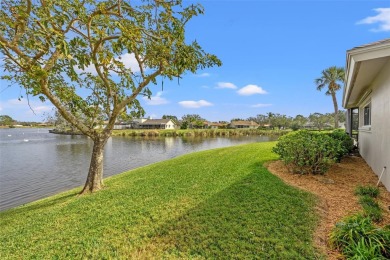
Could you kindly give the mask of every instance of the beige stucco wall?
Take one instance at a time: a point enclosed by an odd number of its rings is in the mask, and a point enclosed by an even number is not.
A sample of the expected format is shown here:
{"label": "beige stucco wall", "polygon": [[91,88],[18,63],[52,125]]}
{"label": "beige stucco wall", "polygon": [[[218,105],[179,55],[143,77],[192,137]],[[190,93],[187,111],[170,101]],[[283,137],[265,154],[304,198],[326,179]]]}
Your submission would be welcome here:
{"label": "beige stucco wall", "polygon": [[366,101],[363,101],[359,108],[359,114],[360,116],[359,121],[361,126],[363,122],[363,117],[362,108],[366,105],[371,97],[371,130],[363,127],[359,129],[359,143],[360,153],[375,173],[379,176],[386,165],[387,169],[382,177],[381,181],[390,192],[390,60],[383,68],[372,84],[372,92]]}

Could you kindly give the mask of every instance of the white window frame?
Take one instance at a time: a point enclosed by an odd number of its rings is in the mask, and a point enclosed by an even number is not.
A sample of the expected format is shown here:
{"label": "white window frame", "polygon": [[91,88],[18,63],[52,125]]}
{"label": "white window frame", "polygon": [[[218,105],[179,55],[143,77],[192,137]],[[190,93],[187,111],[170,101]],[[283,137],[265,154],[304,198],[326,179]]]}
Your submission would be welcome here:
{"label": "white window frame", "polygon": [[[363,107],[363,126],[371,126],[371,103],[369,103]],[[367,114],[366,110],[367,108],[368,112]]]}
{"label": "white window frame", "polygon": [[[372,121],[372,102],[371,97],[368,97],[360,107],[359,112],[361,116],[359,121],[361,122],[360,124],[359,131],[371,131]],[[366,116],[365,111],[367,107],[369,108],[369,112],[368,119],[369,121],[367,125],[366,118]]]}

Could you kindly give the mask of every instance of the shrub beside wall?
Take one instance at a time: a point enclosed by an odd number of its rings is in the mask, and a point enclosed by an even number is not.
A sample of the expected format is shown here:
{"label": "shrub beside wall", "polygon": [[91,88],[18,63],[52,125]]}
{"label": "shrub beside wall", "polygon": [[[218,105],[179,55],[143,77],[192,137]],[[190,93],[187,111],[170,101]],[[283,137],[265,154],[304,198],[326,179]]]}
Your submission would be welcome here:
{"label": "shrub beside wall", "polygon": [[353,140],[345,131],[341,129],[337,129],[327,134],[330,136],[330,137],[340,142],[342,146],[342,151],[341,149],[337,155],[336,161],[337,159],[338,163],[344,155],[349,153],[353,151],[354,145]]}
{"label": "shrub beside wall", "polygon": [[347,135],[338,131],[334,131],[333,133],[321,133],[302,130],[303,131],[294,132],[280,137],[278,142],[273,151],[279,155],[281,159],[287,166],[291,172],[304,174],[308,173],[319,174],[325,173],[334,162],[339,160],[353,148],[350,147],[350,143],[346,138],[352,139]]}

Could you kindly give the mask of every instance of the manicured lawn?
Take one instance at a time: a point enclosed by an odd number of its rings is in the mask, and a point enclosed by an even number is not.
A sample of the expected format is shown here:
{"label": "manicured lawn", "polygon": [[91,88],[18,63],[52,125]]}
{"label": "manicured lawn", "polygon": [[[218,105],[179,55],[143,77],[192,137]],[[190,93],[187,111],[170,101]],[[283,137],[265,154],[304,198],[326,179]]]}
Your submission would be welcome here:
{"label": "manicured lawn", "polygon": [[95,194],[87,196],[75,196],[79,189],[60,194],[19,208],[0,213],[0,259],[53,258],[94,258],[98,259],[111,258],[157,258],[182,258],[267,259],[271,258],[284,259],[312,259],[320,257],[313,247],[312,238],[316,220],[314,210],[315,198],[311,195],[283,184],[279,179],[268,172],[262,165],[266,161],[276,159],[276,155],[271,153],[271,148],[276,143],[257,143],[195,153],[130,171],[105,180],[106,189]]}

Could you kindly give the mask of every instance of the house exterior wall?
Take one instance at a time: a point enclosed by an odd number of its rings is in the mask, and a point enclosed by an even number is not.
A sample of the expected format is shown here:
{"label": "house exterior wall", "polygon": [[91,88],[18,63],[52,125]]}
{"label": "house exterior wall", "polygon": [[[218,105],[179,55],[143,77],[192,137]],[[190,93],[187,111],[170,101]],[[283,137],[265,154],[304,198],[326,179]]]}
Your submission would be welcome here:
{"label": "house exterior wall", "polygon": [[[383,68],[372,84],[371,88],[372,92],[359,106],[359,150],[361,155],[379,178],[384,166],[388,167],[382,177],[381,182],[386,186],[387,190],[390,190],[390,72],[390,60]],[[363,108],[371,101],[371,126],[363,126],[363,121],[364,113]]]}
{"label": "house exterior wall", "polygon": [[171,121],[170,121],[165,125],[165,129],[175,129],[175,124]]}

